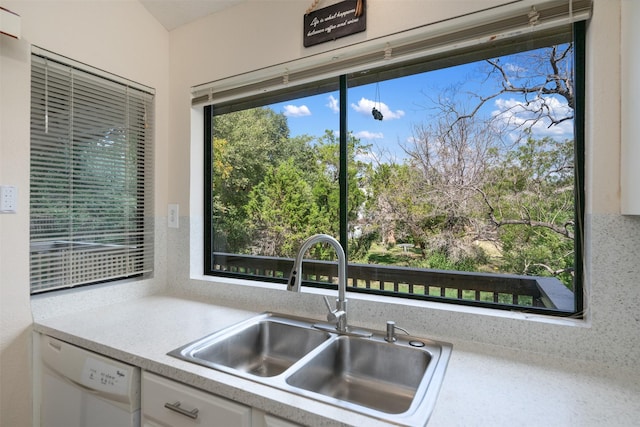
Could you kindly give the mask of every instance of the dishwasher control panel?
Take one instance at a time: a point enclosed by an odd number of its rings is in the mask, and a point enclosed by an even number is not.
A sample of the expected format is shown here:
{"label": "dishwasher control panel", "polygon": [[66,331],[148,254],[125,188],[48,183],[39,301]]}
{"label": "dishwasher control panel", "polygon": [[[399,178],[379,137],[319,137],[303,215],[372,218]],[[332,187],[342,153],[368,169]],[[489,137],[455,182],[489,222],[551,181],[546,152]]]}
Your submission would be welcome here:
{"label": "dishwasher control panel", "polygon": [[129,386],[132,374],[130,370],[110,363],[105,362],[93,357],[86,357],[84,363],[81,378],[82,385],[100,391],[115,394],[126,394]]}
{"label": "dishwasher control panel", "polygon": [[140,372],[139,368],[106,357],[78,347],[46,335],[42,335],[40,348],[43,366],[49,373],[86,389],[103,398],[113,402],[117,402],[129,406],[139,406],[140,392]]}

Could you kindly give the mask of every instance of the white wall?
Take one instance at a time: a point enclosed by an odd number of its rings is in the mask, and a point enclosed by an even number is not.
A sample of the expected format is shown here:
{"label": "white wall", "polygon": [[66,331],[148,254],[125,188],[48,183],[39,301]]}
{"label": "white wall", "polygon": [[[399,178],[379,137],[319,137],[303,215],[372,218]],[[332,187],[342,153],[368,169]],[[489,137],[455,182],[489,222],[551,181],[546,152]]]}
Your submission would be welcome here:
{"label": "white wall", "polygon": [[[594,0],[593,16],[588,24],[587,71],[586,165],[587,171],[586,271],[587,309],[584,320],[560,319],[489,310],[461,308],[443,304],[428,304],[380,298],[376,301],[357,295],[350,296],[351,320],[358,325],[382,328],[384,319],[394,319],[410,330],[445,340],[483,343],[637,370],[640,365],[640,318],[637,314],[640,300],[638,249],[640,245],[640,218],[620,216],[620,24],[620,0]],[[302,46],[301,21],[306,5],[285,1],[251,1],[171,32],[171,91],[172,107],[169,198],[179,201],[183,214],[190,201],[194,211],[186,218],[181,218],[182,229],[169,233],[176,250],[169,270],[170,286],[177,291],[257,310],[292,310],[297,314],[322,316],[324,308],[318,296],[309,294],[289,295],[277,286],[266,287],[231,285],[222,279],[215,283],[207,278],[190,276],[190,261],[195,272],[200,262],[202,215],[200,208],[201,140],[198,127],[190,134],[189,87],[206,82],[297,59],[303,56],[360,42],[460,13],[466,7],[486,6],[490,2],[406,0],[400,1],[368,0],[367,32],[307,49]],[[193,137],[191,157],[194,163],[190,164],[189,141]],[[185,228],[189,224],[197,231],[190,234]],[[189,178],[190,166],[196,172]]]}
{"label": "white wall", "polygon": [[[10,102],[5,101],[29,99],[29,74],[25,72],[24,64],[28,61],[28,43],[0,36],[0,184],[19,186],[17,214],[0,214],[0,426],[29,425],[30,405],[30,362],[27,348],[31,321],[28,286],[28,208],[29,110],[28,101]],[[23,162],[26,158],[26,168]]]}
{"label": "white wall", "polygon": [[[105,1],[45,1],[33,0],[11,1],[0,0],[0,5],[21,15],[22,39],[16,40],[0,35],[0,184],[16,185],[19,192],[18,214],[0,214],[0,426],[31,426],[31,394],[30,327],[32,320],[29,293],[29,136],[30,92],[30,48],[32,44],[155,88],[156,92],[156,213],[165,216],[166,197],[169,73],[169,36],[166,30],[150,16],[137,0]],[[104,287],[88,292],[67,292],[48,300],[62,309],[68,309],[74,304],[86,307],[95,302],[123,298],[115,294],[130,295],[139,293],[141,289],[162,288],[166,280],[161,261],[154,280],[113,287]],[[166,249],[161,232],[156,245]],[[158,258],[163,260],[167,257],[160,253]]]}

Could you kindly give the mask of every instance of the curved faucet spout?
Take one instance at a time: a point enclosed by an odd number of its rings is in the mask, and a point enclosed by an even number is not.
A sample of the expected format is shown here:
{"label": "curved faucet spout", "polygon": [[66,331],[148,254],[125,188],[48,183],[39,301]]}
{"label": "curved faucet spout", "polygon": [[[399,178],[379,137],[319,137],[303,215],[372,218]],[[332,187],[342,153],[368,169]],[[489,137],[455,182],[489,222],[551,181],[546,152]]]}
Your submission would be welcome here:
{"label": "curved faucet spout", "polygon": [[340,332],[346,332],[347,328],[346,297],[346,259],[344,251],[339,242],[331,236],[326,234],[316,234],[305,240],[300,248],[296,258],[290,275],[287,289],[290,291],[299,292],[300,290],[302,278],[302,265],[305,253],[314,245],[320,243],[329,243],[334,249],[338,258],[338,299],[336,303],[336,310],[330,312],[330,316],[336,317],[337,325],[336,329]]}
{"label": "curved faucet spout", "polygon": [[344,251],[338,241],[330,235],[324,234],[316,234],[306,239],[300,248],[294,263],[292,271],[289,279],[288,290],[299,293],[302,279],[302,262],[307,251],[314,245],[320,243],[329,243],[334,249],[338,258],[338,280],[339,300],[345,300],[346,276],[346,259]]}

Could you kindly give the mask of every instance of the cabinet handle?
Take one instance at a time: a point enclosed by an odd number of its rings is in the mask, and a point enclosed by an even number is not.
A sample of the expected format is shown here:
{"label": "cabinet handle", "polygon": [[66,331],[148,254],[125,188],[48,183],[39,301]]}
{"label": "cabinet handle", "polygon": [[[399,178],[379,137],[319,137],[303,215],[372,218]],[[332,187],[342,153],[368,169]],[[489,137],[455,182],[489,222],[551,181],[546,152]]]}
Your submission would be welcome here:
{"label": "cabinet handle", "polygon": [[199,408],[194,408],[193,410],[189,411],[181,407],[181,402],[178,401],[174,403],[166,403],[165,402],[164,407],[168,409],[176,412],[188,417],[192,419],[197,419],[199,410],[197,409]]}

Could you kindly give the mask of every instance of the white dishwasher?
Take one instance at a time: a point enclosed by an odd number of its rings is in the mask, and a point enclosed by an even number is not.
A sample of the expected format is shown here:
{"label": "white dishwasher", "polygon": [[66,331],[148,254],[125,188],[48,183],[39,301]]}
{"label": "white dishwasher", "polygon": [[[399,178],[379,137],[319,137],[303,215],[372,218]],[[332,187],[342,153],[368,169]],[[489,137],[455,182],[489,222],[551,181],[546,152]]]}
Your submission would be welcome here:
{"label": "white dishwasher", "polygon": [[40,422],[42,427],[140,427],[140,369],[102,356],[45,335],[41,335],[40,348],[42,364],[41,371],[41,385]]}

